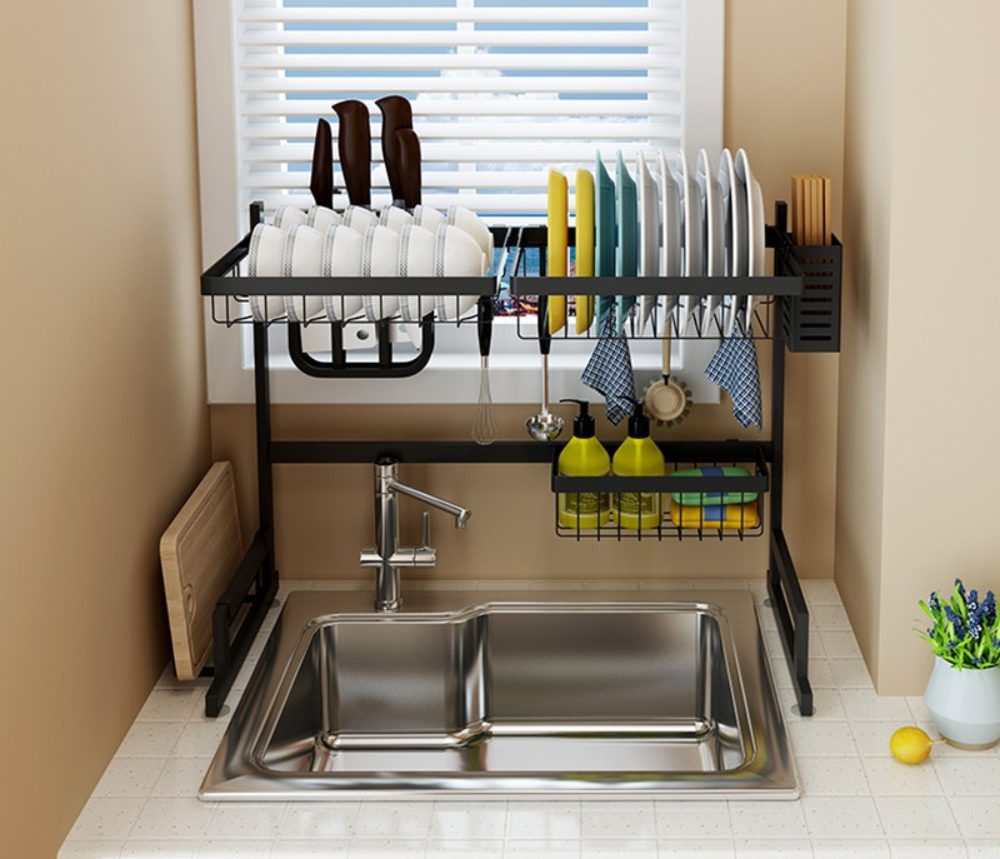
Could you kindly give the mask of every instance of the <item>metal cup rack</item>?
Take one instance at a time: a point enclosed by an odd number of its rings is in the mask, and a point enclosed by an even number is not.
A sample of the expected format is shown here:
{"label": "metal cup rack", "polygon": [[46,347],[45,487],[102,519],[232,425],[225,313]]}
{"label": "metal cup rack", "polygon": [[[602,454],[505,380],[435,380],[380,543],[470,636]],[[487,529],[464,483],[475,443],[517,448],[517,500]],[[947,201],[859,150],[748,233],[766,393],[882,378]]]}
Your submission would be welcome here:
{"label": "metal cup rack", "polygon": [[[455,297],[455,311],[442,320],[429,313],[417,322],[397,319],[331,321],[329,314],[297,321],[280,311],[289,297],[306,309],[306,296],[320,296],[334,305],[348,295],[370,295],[380,302],[387,296],[436,296],[443,290],[441,278],[251,278],[240,275],[240,264],[249,253],[249,234],[202,275],[201,292],[210,299],[212,319],[223,325],[253,325],[259,515],[260,528],[216,611],[215,676],[206,698],[206,714],[217,716],[276,587],[272,470],[277,463],[372,463],[384,456],[406,463],[534,463],[552,468],[551,488],[555,498],[566,493],[606,493],[617,499],[628,493],[690,494],[733,493],[755,495],[757,522],[740,521],[733,527],[676,524],[667,514],[654,528],[632,530],[622,527],[620,514],[595,530],[556,524],[556,533],[579,539],[739,539],[769,535],[768,589],[802,715],[812,715],[812,694],[808,676],[808,611],[782,528],[785,352],[835,352],[839,350],[842,245],[837,240],[824,247],[796,247],[787,232],[787,206],[777,203],[774,226],[767,226],[766,244],[775,250],[773,277],[560,278],[535,275],[528,256],[535,254],[538,272],[545,271],[545,227],[493,227],[500,262],[490,278],[448,278],[448,301]],[[749,333],[755,339],[773,342],[769,441],[671,441],[663,446],[671,464],[743,464],[748,476],[571,478],[558,475],[554,466],[563,445],[551,443],[500,441],[485,447],[471,441],[285,441],[271,439],[268,330],[273,323],[289,325],[289,352],[296,367],[309,375],[325,378],[412,376],[426,366],[434,349],[434,325],[476,322],[481,338],[493,323],[494,314],[516,316],[520,336],[539,340],[542,352],[563,339],[597,336],[593,328],[578,335],[568,327],[549,335],[545,316],[551,296],[652,295],[664,297],[720,296],[720,306],[754,296],[757,303]],[[351,325],[374,326],[378,349],[377,361],[350,361],[343,346],[344,331]],[[624,337],[718,337],[718,316],[703,330],[680,330],[668,314],[648,334],[636,328],[633,316],[623,332]],[[301,328],[313,324],[330,325],[331,358],[323,361],[303,351]],[[400,360],[392,347],[403,327],[419,332],[417,357]],[[273,319],[267,311],[259,322],[251,311],[250,296],[281,302]],[[235,637],[230,636],[242,601],[252,609]],[[251,206],[251,224],[261,221],[262,205]]]}

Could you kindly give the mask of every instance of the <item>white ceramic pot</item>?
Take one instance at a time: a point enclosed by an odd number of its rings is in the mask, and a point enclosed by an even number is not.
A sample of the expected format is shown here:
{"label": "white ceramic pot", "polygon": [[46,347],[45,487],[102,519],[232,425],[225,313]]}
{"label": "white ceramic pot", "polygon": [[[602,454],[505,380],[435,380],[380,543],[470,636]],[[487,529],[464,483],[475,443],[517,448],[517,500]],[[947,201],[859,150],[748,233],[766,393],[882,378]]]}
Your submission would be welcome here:
{"label": "white ceramic pot", "polygon": [[958,669],[939,657],[935,657],[935,664],[925,694],[925,703],[933,718],[936,728],[950,744],[963,748],[988,748],[1000,741],[1000,667],[981,669]]}

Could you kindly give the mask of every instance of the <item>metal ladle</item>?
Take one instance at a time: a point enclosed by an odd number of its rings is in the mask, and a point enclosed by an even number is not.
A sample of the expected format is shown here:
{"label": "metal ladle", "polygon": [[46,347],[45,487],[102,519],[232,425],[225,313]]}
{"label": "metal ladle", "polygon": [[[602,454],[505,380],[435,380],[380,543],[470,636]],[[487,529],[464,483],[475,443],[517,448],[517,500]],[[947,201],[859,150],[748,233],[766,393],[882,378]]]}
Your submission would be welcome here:
{"label": "metal ladle", "polygon": [[541,411],[526,420],[525,425],[530,436],[536,441],[553,441],[560,435],[564,426],[564,419],[551,413],[548,408],[549,396],[549,356],[551,344],[551,338],[548,331],[548,320],[547,316],[548,306],[547,296],[539,296],[538,315],[539,348],[542,358],[542,386]]}

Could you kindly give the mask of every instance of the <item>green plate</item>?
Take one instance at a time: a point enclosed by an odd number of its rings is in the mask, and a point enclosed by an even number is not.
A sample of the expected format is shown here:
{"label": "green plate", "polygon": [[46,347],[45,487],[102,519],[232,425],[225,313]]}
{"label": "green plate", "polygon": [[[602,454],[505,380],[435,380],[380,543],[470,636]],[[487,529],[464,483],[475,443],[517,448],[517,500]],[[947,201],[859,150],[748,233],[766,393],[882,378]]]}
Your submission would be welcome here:
{"label": "green plate", "polygon": [[[595,162],[595,277],[611,277],[615,276],[616,258],[615,184],[604,166],[598,151]],[[598,333],[611,305],[612,298],[608,296],[600,296],[598,300]]]}
{"label": "green plate", "polygon": [[[751,503],[757,500],[759,494],[755,492],[728,492],[724,493],[716,492],[673,492],[672,497],[673,501],[684,506],[707,506],[730,505]],[[710,476],[747,477],[751,476],[749,471],[741,467],[724,467],[712,466],[676,471],[670,476],[679,477],[705,477]]]}
{"label": "green plate", "polygon": [[[637,191],[635,182],[628,171],[620,150],[617,154],[615,188],[616,192],[617,238],[616,275],[620,277],[636,277],[638,272],[638,228]],[[616,296],[616,334],[620,336],[623,332],[626,316],[636,302],[635,296]]]}

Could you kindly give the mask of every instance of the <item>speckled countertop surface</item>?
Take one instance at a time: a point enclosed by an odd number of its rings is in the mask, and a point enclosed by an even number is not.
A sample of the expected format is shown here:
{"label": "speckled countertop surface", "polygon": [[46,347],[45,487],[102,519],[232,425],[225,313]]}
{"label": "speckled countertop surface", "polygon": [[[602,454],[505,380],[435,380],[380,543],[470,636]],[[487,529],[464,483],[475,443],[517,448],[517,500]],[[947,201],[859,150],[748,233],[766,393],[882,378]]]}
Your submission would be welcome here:
{"label": "speckled countertop surface", "polygon": [[[203,698],[207,682],[179,683],[167,667],[60,849],[59,859],[237,857],[279,859],[306,857],[408,857],[482,859],[515,855],[530,857],[774,857],[1000,857],[1000,750],[967,753],[940,744],[927,765],[907,768],[889,757],[888,738],[897,726],[916,723],[933,733],[921,698],[876,696],[833,581],[804,581],[803,586],[812,616],[810,677],[814,687],[816,715],[810,719],[799,718],[771,611],[762,612],[764,633],[802,784],[802,798],[793,802],[743,801],[490,801],[275,803],[203,803],[197,799],[199,785],[280,609],[272,609],[230,694],[226,713],[218,721],[205,718]],[[279,599],[293,589],[371,587],[370,582],[336,584],[292,580],[283,584]],[[758,602],[767,598],[763,582],[698,582],[697,587],[749,588]],[[622,581],[585,583],[585,587],[622,589]],[[524,582],[498,584],[524,590]],[[670,589],[695,585],[670,581]]]}

